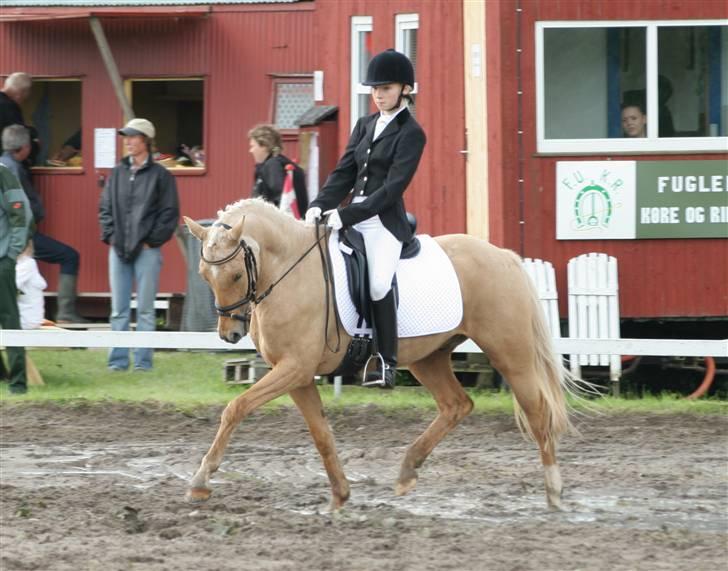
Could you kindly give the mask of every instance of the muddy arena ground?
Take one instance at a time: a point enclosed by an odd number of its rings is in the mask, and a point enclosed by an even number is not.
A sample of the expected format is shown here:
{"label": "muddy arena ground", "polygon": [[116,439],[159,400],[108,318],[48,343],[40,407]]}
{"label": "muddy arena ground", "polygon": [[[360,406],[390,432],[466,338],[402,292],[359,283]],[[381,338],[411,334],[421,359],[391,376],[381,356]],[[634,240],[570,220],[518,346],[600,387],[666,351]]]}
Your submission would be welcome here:
{"label": "muddy arena ground", "polygon": [[352,489],[351,501],[339,513],[326,513],[328,482],[302,420],[295,410],[256,413],[239,426],[220,472],[215,476],[213,498],[203,506],[185,503],[186,483],[213,439],[221,408],[186,414],[152,405],[4,405],[0,409],[0,570],[32,570],[256,570],[440,571],[445,570],[715,570],[724,568],[728,555],[728,420],[725,416],[609,415],[579,419],[582,436],[565,438],[560,451],[566,511],[554,514],[546,509],[542,472],[535,447],[522,439],[511,416],[473,415],[436,449],[420,471],[417,489],[407,497],[396,498],[391,490],[406,446],[431,420],[432,412],[388,412],[368,406],[329,413]]}

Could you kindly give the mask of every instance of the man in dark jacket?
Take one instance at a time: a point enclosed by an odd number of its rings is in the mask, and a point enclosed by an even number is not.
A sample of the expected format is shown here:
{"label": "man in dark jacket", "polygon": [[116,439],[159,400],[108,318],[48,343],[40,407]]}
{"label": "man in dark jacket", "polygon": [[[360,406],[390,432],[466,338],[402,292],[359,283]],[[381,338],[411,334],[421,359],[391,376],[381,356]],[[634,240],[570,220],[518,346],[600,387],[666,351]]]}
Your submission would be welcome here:
{"label": "man in dark jacket", "polygon": [[[129,329],[132,284],[136,279],[137,299],[137,331],[155,331],[155,315],[154,302],[156,297],[162,260],[160,247],[171,238],[178,224],[179,214],[178,196],[175,179],[165,168],[153,161],[151,151],[155,130],[154,125],[146,119],[137,118],[130,121],[118,133],[124,137],[124,144],[127,155],[112,171],[101,197],[99,212],[102,240],[111,247],[109,251],[109,272],[112,296],[111,323],[113,331],[124,331]],[[111,370],[126,370],[129,366],[129,349],[113,348],[109,355],[108,365]],[[152,368],[152,349],[134,349],[134,369],[144,371]]]}
{"label": "man in dark jacket", "polygon": [[21,72],[17,72],[9,75],[4,82],[3,88],[0,92],[0,133],[5,127],[16,124],[24,125],[24,121],[20,105],[29,96],[31,88],[32,81],[29,75]]}

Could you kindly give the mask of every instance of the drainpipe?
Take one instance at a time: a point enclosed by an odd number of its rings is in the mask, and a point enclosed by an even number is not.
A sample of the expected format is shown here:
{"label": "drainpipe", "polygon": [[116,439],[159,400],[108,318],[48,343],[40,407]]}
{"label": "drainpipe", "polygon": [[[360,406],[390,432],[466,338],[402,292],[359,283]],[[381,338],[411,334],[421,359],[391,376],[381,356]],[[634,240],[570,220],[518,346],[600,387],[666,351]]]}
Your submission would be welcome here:
{"label": "drainpipe", "polygon": [[525,214],[524,159],[523,130],[523,95],[522,72],[522,35],[521,31],[522,23],[522,11],[521,0],[516,0],[516,65],[517,87],[517,156],[518,166],[517,170],[519,205],[519,253],[521,257],[525,257]]}
{"label": "drainpipe", "polygon": [[98,48],[117,97],[121,107],[127,120],[134,118],[135,114],[126,96],[118,69],[100,21],[96,16],[91,16],[89,20],[90,26],[96,40]]}

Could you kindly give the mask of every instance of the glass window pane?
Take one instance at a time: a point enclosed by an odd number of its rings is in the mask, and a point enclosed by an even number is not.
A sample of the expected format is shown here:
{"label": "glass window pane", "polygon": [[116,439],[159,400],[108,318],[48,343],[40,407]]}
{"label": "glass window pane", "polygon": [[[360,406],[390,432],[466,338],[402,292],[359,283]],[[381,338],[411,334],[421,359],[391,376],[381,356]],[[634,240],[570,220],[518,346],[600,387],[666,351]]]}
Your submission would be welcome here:
{"label": "glass window pane", "polygon": [[639,104],[644,108],[646,79],[646,32],[644,28],[548,28],[544,30],[544,60],[545,138],[550,139],[571,139],[623,137],[621,110],[623,101]]}
{"label": "glass window pane", "polygon": [[158,154],[155,158],[165,167],[192,166],[202,166],[200,158],[204,155],[203,146],[203,104],[204,82],[200,79],[183,80],[143,80],[132,81],[132,106],[137,117],[149,119],[156,127],[155,147]]}
{"label": "glass window pane", "polygon": [[368,65],[372,57],[371,48],[371,32],[368,31],[358,32],[358,38],[359,42],[358,49],[358,57],[359,83],[363,83],[365,80]]}
{"label": "glass window pane", "polygon": [[278,83],[276,91],[275,114],[274,124],[280,129],[294,129],[298,128],[296,121],[299,117],[314,105],[313,83],[299,83]]}
{"label": "glass window pane", "polygon": [[[26,123],[35,130],[34,135],[41,142],[34,146],[31,158],[34,166],[68,166],[77,167],[82,165],[81,152],[81,82],[77,80],[52,80],[34,79],[29,97],[22,105],[23,117]],[[66,151],[61,155],[61,151],[67,143],[74,145],[77,152]]]}
{"label": "glass window pane", "polygon": [[412,63],[415,70],[415,76],[416,78],[417,62],[417,29],[403,29],[403,53],[408,56]]}
{"label": "glass window pane", "polygon": [[659,27],[658,33],[659,107],[659,132],[661,137],[679,136],[684,137],[728,136],[728,26],[687,26],[683,27]]}
{"label": "glass window pane", "polygon": [[370,114],[370,94],[359,94],[357,98],[357,107],[356,114],[357,118]]}

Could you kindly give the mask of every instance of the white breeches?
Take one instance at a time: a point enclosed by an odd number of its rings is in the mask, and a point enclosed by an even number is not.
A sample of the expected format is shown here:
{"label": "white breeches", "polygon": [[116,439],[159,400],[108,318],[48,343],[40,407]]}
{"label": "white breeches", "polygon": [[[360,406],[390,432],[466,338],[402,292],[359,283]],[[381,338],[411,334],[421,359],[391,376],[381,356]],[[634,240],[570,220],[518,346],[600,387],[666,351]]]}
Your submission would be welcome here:
{"label": "white breeches", "polygon": [[373,302],[383,299],[391,288],[392,280],[397,269],[403,244],[385,228],[378,215],[354,225],[355,229],[362,233],[366,247],[370,295]]}

